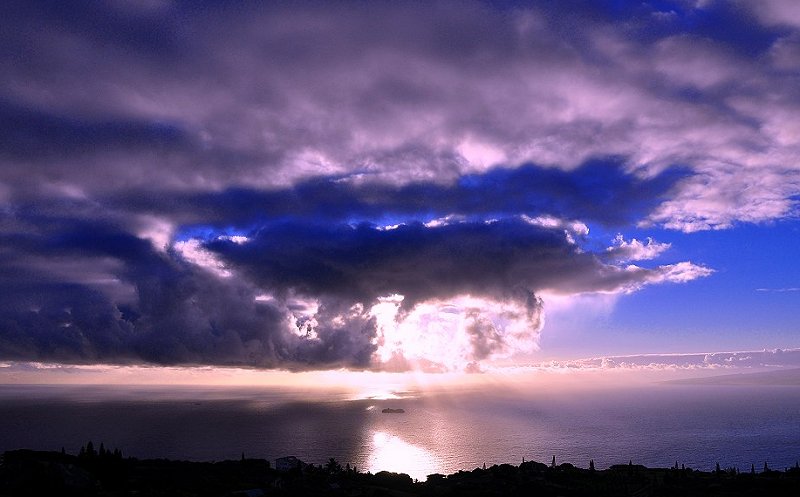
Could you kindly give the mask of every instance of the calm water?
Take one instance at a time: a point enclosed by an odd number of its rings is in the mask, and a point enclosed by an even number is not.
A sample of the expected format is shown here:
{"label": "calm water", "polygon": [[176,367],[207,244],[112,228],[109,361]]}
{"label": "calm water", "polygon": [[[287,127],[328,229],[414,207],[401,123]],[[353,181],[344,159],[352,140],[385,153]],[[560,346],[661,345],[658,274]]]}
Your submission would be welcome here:
{"label": "calm water", "polygon": [[[236,459],[242,455],[271,459],[291,454],[311,463],[324,463],[330,456],[364,470],[399,470],[421,479],[433,472],[445,473],[503,462],[518,464],[522,459],[549,462],[554,454],[559,462],[569,462],[585,468],[592,457],[599,468],[631,460],[650,466],[671,466],[677,461],[695,469],[712,469],[715,463],[749,470],[751,462],[761,469],[765,461],[773,468],[791,467],[800,457],[800,387],[747,387],[655,385],[648,389],[569,393],[485,393],[473,391],[408,394],[393,400],[355,399],[351,395],[296,392],[274,389],[200,389],[64,387],[0,387],[0,450],[23,448],[76,451],[88,440],[122,449],[126,455],[204,460]],[[381,414],[384,407],[405,408],[406,414]]]}

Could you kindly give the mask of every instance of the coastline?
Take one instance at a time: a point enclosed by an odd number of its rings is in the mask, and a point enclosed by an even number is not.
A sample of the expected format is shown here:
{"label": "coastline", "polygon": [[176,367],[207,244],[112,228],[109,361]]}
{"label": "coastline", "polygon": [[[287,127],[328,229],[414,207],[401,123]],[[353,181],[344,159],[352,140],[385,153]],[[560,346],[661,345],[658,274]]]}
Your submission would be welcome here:
{"label": "coastline", "polygon": [[194,496],[337,495],[393,495],[398,496],[459,495],[521,495],[525,494],[575,496],[709,495],[720,496],[771,495],[798,495],[800,491],[800,467],[777,469],[762,467],[717,469],[709,472],[683,467],[651,468],[631,463],[596,470],[592,462],[586,469],[569,463],[551,464],[529,461],[517,465],[503,464],[460,471],[448,475],[431,474],[423,481],[414,480],[406,474],[383,471],[366,473],[332,459],[323,465],[298,463],[290,468],[279,466],[273,461],[245,458],[215,462],[194,462],[164,459],[141,459],[126,457],[116,449],[107,451],[102,446],[99,452],[90,446],[78,455],[23,449],[5,451],[0,462],[0,496],[53,494],[79,496],[174,495]]}

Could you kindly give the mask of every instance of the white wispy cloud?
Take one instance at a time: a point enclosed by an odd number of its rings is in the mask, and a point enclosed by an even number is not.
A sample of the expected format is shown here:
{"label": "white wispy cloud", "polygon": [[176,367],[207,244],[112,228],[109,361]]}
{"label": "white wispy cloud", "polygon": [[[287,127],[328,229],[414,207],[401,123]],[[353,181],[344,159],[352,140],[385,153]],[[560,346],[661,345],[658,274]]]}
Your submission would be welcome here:
{"label": "white wispy cloud", "polygon": [[627,242],[622,235],[618,234],[615,238],[612,246],[606,249],[606,254],[614,260],[625,261],[651,260],[659,256],[670,248],[672,244],[666,243],[659,243],[648,237],[645,243],[634,238]]}
{"label": "white wispy cloud", "polygon": [[766,349],[757,351],[717,352],[673,354],[650,354],[607,356],[572,360],[552,361],[531,365],[532,368],[575,370],[651,370],[655,371],[668,370],[751,370],[767,368],[800,368],[800,349]]}

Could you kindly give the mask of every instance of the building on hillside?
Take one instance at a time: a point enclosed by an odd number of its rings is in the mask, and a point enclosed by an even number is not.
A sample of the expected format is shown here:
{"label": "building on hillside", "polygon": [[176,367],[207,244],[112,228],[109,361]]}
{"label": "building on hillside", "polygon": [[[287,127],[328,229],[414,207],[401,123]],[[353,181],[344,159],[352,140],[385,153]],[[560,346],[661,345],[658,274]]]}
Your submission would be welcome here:
{"label": "building on hillside", "polygon": [[279,471],[288,471],[296,468],[301,469],[307,465],[295,456],[286,456],[281,458],[276,459],[276,463],[275,468]]}

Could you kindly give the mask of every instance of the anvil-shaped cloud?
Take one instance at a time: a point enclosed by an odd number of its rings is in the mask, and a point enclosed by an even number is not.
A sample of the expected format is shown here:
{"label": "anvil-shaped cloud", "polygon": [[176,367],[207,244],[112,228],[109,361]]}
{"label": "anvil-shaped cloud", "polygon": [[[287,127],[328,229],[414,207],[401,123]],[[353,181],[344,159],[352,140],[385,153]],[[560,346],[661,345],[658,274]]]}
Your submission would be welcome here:
{"label": "anvil-shaped cloud", "polygon": [[[480,362],[534,347],[545,318],[540,294],[626,293],[661,282],[686,282],[712,271],[689,261],[646,262],[669,256],[669,244],[612,235],[652,227],[689,232],[793,217],[800,188],[798,135],[800,48],[796,7],[790,2],[669,1],[653,3],[545,1],[529,6],[513,2],[355,3],[302,2],[102,1],[74,4],[46,0],[10,1],[0,4],[5,28],[0,34],[0,358],[73,362],[243,365],[294,368],[475,369]],[[602,241],[589,236],[590,226],[613,232]]]}
{"label": "anvil-shaped cloud", "polygon": [[[620,172],[619,165],[609,162],[586,165],[568,173],[531,166],[463,177],[454,187],[417,183],[403,187],[343,185],[340,178],[316,179],[286,190],[175,196],[161,205],[154,199],[145,213],[139,202],[122,197],[104,207],[95,200],[77,199],[21,203],[8,215],[1,246],[8,255],[2,265],[4,299],[0,307],[0,350],[7,359],[76,362],[149,362],[163,364],[215,364],[302,369],[332,367],[443,370],[479,368],[479,362],[534,348],[545,318],[539,291],[562,295],[633,292],[646,284],[687,281],[710,274],[710,269],[687,262],[646,268],[622,262],[657,257],[665,246],[617,238],[616,245],[596,254],[585,249],[588,227],[574,218],[603,223],[623,218],[658,201],[680,175],[663,175],[645,180]],[[170,247],[162,247],[136,234],[141,216],[155,215],[195,221],[174,234]],[[365,221],[389,216],[403,220],[388,226]],[[620,212],[608,214],[610,199]]]}

